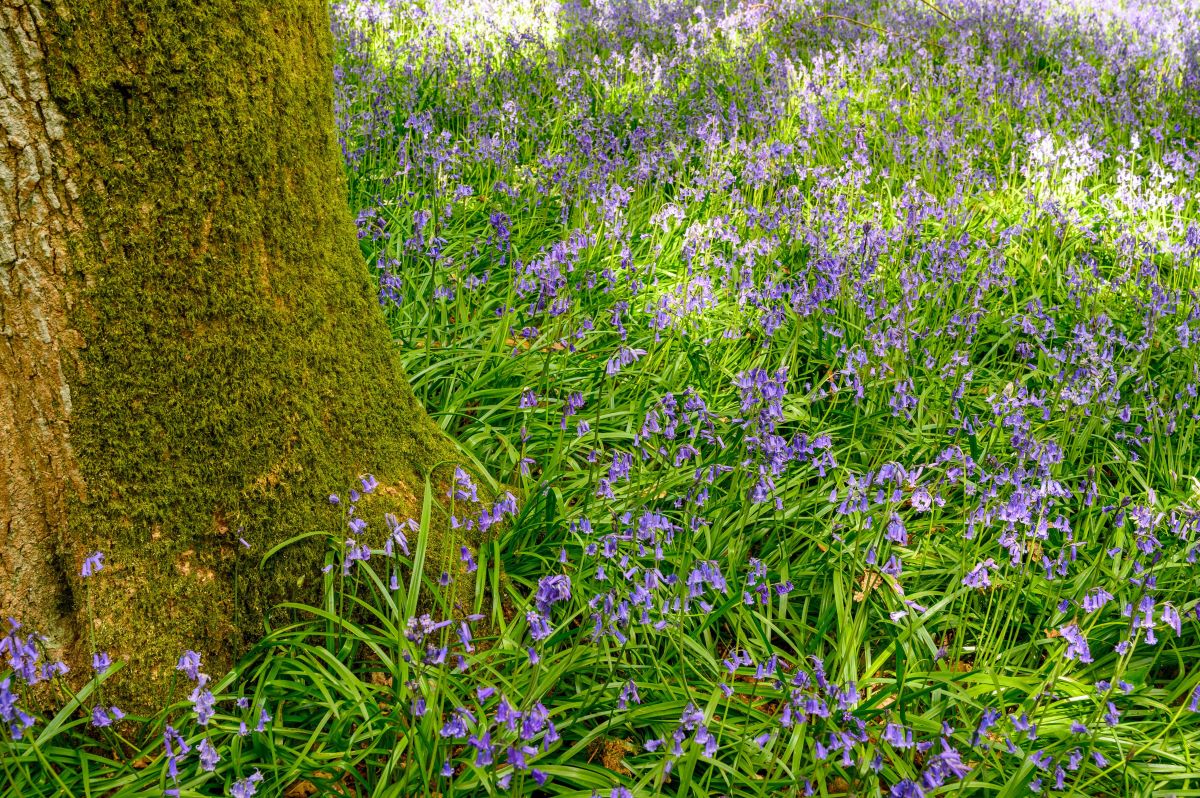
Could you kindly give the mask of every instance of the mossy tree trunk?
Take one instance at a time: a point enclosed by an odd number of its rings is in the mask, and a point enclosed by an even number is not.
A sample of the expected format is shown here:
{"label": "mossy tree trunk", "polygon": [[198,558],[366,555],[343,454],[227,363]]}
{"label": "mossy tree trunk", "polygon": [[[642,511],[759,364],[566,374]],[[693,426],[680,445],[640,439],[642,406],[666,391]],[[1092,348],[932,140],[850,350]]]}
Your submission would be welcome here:
{"label": "mossy tree trunk", "polygon": [[[424,471],[454,454],[412,395],[384,324],[349,216],[332,111],[332,41],[322,0],[9,0],[0,10],[2,111],[7,143],[2,165],[0,295],[0,610],[43,632],[83,670],[92,645],[130,662],[135,676],[165,677],[184,648],[200,649],[219,668],[246,641],[237,616],[253,634],[268,603],[316,580],[320,543],[299,549],[260,575],[257,558],[274,543],[313,529],[341,530],[324,497],[369,471],[399,497],[419,495]],[[106,570],[85,582],[79,565],[92,550],[105,553]]]}

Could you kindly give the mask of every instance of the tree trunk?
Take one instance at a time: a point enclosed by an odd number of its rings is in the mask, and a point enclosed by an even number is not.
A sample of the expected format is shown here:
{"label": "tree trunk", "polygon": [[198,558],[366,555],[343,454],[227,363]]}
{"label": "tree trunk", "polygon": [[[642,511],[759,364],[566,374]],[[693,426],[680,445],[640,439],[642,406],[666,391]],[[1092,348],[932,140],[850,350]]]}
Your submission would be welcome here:
{"label": "tree trunk", "polygon": [[[315,583],[322,543],[298,547],[258,573],[259,556],[275,543],[318,528],[340,533],[339,517],[325,496],[372,472],[401,505],[411,500],[427,467],[453,457],[451,447],[412,397],[382,318],[349,216],[332,111],[332,41],[322,0],[9,0],[0,11],[1,113],[6,135],[0,215],[0,610],[49,636],[81,668],[93,647],[130,662],[137,680],[150,684],[168,675],[181,652],[190,647],[226,664],[245,641],[235,619],[257,629],[270,602]],[[92,550],[105,553],[105,571],[84,580],[79,566]]]}

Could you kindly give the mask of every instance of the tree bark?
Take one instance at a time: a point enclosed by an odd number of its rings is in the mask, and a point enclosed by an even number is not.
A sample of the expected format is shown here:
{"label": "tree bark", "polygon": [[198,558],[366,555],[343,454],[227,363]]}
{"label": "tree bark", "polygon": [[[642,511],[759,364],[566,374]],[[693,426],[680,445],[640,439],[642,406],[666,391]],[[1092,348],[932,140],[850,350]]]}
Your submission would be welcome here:
{"label": "tree bark", "polygon": [[[83,666],[94,647],[131,662],[135,683],[153,687],[188,647],[226,664],[247,640],[235,619],[254,630],[272,602],[317,581],[321,543],[296,547],[259,574],[258,557],[277,542],[320,527],[338,533],[339,516],[324,497],[373,472],[403,511],[428,467],[453,457],[452,448],[413,398],[384,324],[349,215],[332,110],[332,41],[322,0],[10,0],[2,9],[0,113],[8,140],[1,164],[0,225],[0,611],[26,621]],[[86,554],[104,551],[106,570],[84,581],[78,570]]]}
{"label": "tree bark", "polygon": [[66,526],[68,497],[82,493],[82,481],[69,438],[67,423],[72,409],[70,386],[64,373],[76,365],[80,340],[68,321],[67,237],[81,229],[75,185],[63,167],[67,160],[64,121],[47,89],[40,28],[43,21],[35,8],[13,5],[2,9],[0,51],[0,117],[7,137],[0,165],[0,229],[0,462],[0,608],[15,616],[29,615],[52,640],[64,640],[69,633],[59,608],[67,598],[56,553],[56,534]]}

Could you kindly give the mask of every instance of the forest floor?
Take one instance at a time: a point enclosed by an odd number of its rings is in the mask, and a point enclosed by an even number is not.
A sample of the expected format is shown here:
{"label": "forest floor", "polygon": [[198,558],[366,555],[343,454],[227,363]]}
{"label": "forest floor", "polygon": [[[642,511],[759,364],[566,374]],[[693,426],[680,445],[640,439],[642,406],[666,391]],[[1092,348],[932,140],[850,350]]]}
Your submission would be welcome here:
{"label": "forest floor", "polygon": [[[679,796],[1200,795],[1200,442],[1200,4],[1195,0],[973,0],[515,3],[357,1],[334,5],[336,107],[360,241],[416,394],[461,447],[464,467],[449,497],[426,488],[424,515],[383,531],[333,530],[324,604],[299,608],[230,674],[198,687],[132,765],[70,741],[89,724],[87,694],[32,746],[1,759],[13,784],[42,780],[47,795],[411,796]],[[492,539],[437,564],[424,556],[435,504]],[[364,485],[334,487],[350,522]]]}

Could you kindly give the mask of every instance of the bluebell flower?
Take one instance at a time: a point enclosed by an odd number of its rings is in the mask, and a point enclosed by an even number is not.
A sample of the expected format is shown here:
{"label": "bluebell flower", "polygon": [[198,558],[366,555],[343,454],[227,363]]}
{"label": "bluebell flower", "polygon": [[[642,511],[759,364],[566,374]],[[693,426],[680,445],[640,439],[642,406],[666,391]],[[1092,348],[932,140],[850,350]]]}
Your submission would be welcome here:
{"label": "bluebell flower", "polygon": [[91,726],[99,728],[111,726],[112,720],[105,708],[98,705],[93,708]]}
{"label": "bluebell flower", "polygon": [[230,788],[230,798],[253,798],[257,790],[257,786],[264,778],[257,769],[253,774],[232,784]]}
{"label": "bluebell flower", "polygon": [[894,785],[889,792],[890,798],[925,798],[925,791],[915,782],[909,779],[904,779]]}
{"label": "bluebell flower", "polygon": [[913,734],[911,730],[897,724],[889,722],[886,726],[881,739],[896,748],[904,749],[913,747]]}
{"label": "bluebell flower", "polygon": [[605,371],[608,376],[616,376],[624,368],[635,362],[643,356],[647,354],[646,350],[638,349],[632,349],[628,347],[621,346],[616,354],[607,362]]}
{"label": "bluebell flower", "polygon": [[172,781],[178,781],[178,765],[180,760],[190,752],[191,747],[179,732],[168,724],[164,729],[163,736],[164,746],[168,767],[168,775]]}
{"label": "bluebell flower", "polygon": [[213,772],[221,759],[220,755],[207,736],[199,742],[198,751],[200,764],[202,769],[207,772]]}
{"label": "bluebell flower", "polygon": [[85,557],[81,571],[83,577],[90,577],[99,572],[103,569],[104,553],[97,551]]}
{"label": "bluebell flower", "polygon": [[34,718],[22,710],[18,705],[21,699],[20,695],[12,690],[12,680],[10,676],[0,681],[0,720],[7,724],[11,735],[14,740],[21,740],[24,736],[24,732],[34,725]]}
{"label": "bluebell flower", "polygon": [[1062,637],[1067,641],[1068,645],[1064,655],[1069,660],[1078,660],[1083,663],[1091,663],[1092,659],[1086,638],[1075,623],[1060,627],[1059,631]]}
{"label": "bluebell flower", "polygon": [[552,634],[552,630],[542,615],[530,609],[526,614],[526,618],[529,624],[531,637],[536,641],[544,640]]}
{"label": "bluebell flower", "polygon": [[211,691],[203,688],[203,681],[193,691],[190,696],[190,700],[193,705],[193,710],[198,724],[202,726],[207,725],[208,721],[215,715],[215,697]]}
{"label": "bluebell flower", "polygon": [[550,613],[550,608],[556,603],[571,600],[571,582],[570,577],[564,574],[556,574],[541,578],[538,583],[538,588],[533,599],[540,613],[546,614]]}
{"label": "bluebell flower", "polygon": [[1054,760],[1043,750],[1038,750],[1029,757],[1030,761],[1037,767],[1042,770],[1047,770]]}
{"label": "bluebell flower", "polygon": [[985,589],[991,586],[989,570],[998,568],[994,560],[990,558],[982,562],[977,563],[971,571],[962,580],[962,585],[978,589]]}
{"label": "bluebell flower", "polygon": [[180,658],[175,669],[183,671],[188,678],[193,681],[199,681],[201,676],[199,669],[201,665],[201,657],[199,653],[188,649]]}
{"label": "bluebell flower", "polygon": [[[411,556],[408,541],[404,531],[404,526],[393,513],[386,513],[385,520],[389,527],[389,536],[385,544],[384,551],[387,556],[393,556],[393,545],[399,548],[405,556]],[[407,527],[411,530],[419,528],[412,519],[408,519]]]}

